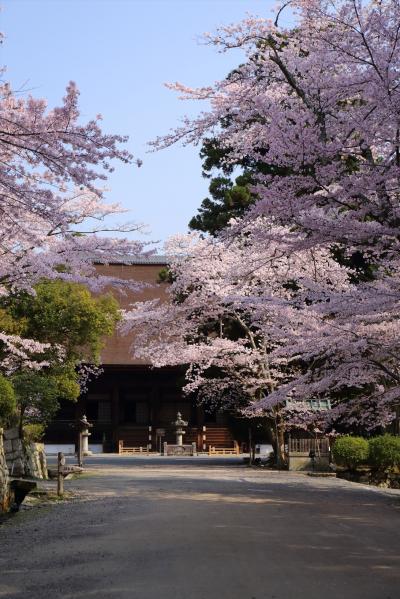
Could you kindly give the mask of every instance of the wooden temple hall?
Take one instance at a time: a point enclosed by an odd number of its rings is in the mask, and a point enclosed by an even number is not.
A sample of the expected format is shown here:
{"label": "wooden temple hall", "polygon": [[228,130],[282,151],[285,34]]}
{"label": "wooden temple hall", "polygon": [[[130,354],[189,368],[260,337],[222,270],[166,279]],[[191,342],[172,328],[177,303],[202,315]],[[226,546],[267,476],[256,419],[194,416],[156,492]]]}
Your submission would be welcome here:
{"label": "wooden temple hall", "polygon": [[[229,424],[229,417],[221,413],[211,413],[183,396],[184,370],[177,368],[156,369],[131,357],[129,349],[133,341],[132,337],[115,334],[107,342],[102,354],[103,373],[89,384],[88,391],[77,403],[64,402],[55,418],[46,430],[45,443],[57,445],[76,444],[78,436],[78,421],[84,414],[92,425],[88,448],[98,452],[122,452],[129,448],[133,451],[160,451],[164,443],[175,443],[175,429],[173,425],[179,411],[188,424],[185,428],[184,444],[196,443],[197,451],[218,452],[225,450],[236,451],[238,446],[235,442]],[[128,263],[120,264],[97,265],[98,271],[122,278],[131,278],[151,283],[156,283],[162,267],[166,266],[165,257],[154,256],[149,258],[132,259]],[[155,297],[167,298],[165,291],[167,283],[163,283],[155,287],[147,288],[141,293],[118,297],[121,307],[125,308],[133,301],[151,299]]]}

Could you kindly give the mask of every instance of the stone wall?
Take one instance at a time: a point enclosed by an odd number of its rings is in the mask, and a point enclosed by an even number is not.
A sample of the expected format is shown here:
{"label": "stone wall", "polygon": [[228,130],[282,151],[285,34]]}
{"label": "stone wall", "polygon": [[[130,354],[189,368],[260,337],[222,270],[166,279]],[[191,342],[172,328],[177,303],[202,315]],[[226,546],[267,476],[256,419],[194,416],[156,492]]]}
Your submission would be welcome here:
{"label": "stone wall", "polygon": [[321,471],[329,471],[329,454],[322,454],[314,458],[314,464],[308,452],[289,452],[289,456],[288,467],[290,471],[310,471],[314,470]]}
{"label": "stone wall", "polygon": [[24,458],[22,444],[17,428],[13,428],[3,432],[4,440],[4,451],[10,475],[14,477],[19,477],[25,475]]}
{"label": "stone wall", "polygon": [[25,470],[28,476],[35,478],[44,479],[48,478],[47,464],[45,451],[43,443],[30,443],[25,445],[24,449],[25,457]]}
{"label": "stone wall", "polygon": [[4,432],[4,451],[9,473],[13,477],[30,477],[42,479],[48,479],[46,458],[44,450],[44,444],[40,443],[30,443],[23,441],[19,438],[19,433],[17,427]]}
{"label": "stone wall", "polygon": [[0,428],[0,513],[8,511],[10,499],[9,475],[6,460],[4,449],[3,438],[3,429]]}

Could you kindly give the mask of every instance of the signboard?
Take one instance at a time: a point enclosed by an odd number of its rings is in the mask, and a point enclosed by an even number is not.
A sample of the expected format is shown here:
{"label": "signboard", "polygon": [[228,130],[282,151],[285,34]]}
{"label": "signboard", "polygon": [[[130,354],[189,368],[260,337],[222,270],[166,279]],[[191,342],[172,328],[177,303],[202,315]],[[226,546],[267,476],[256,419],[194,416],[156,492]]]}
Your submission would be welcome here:
{"label": "signboard", "polygon": [[166,432],[167,431],[163,428],[157,428],[156,431],[156,436],[165,436]]}

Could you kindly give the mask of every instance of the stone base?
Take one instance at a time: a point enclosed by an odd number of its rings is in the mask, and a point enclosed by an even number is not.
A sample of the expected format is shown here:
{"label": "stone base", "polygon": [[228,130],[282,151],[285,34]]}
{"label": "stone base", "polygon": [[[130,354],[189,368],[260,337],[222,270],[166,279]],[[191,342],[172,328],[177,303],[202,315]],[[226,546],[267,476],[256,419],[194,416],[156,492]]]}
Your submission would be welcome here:
{"label": "stone base", "polygon": [[196,443],[190,444],[185,444],[181,445],[171,444],[164,443],[164,455],[171,456],[192,456],[196,454]]}
{"label": "stone base", "polygon": [[316,456],[313,461],[310,457],[308,453],[294,452],[290,452],[289,455],[288,467],[290,471],[329,471],[329,454],[321,454],[320,456]]}

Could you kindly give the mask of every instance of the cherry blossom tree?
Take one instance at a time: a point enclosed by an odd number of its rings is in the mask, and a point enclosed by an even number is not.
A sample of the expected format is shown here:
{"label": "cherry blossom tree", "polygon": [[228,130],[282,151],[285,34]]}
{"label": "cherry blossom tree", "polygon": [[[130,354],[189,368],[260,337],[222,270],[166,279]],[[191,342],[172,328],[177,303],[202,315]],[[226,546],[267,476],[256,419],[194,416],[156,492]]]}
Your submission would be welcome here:
{"label": "cherry blossom tree", "polygon": [[[259,199],[243,218],[235,222],[221,236],[227,249],[255,223],[250,249],[242,259],[249,263],[255,248],[263,248],[266,262],[275,247],[272,262],[278,264],[282,254],[289,262],[286,278],[298,281],[297,266],[290,261],[295,256],[303,256],[309,268],[314,268],[319,280],[304,292],[285,300],[286,322],[282,305],[269,302],[270,288],[283,283],[272,267],[269,278],[263,278],[262,293],[238,294],[247,299],[246,310],[251,306],[262,330],[273,331],[272,338],[285,338],[272,347],[268,358],[275,368],[280,362],[291,367],[291,377],[281,379],[256,405],[266,410],[289,399],[300,401],[310,397],[330,397],[334,403],[332,418],[348,424],[372,428],[392,422],[400,399],[399,336],[399,274],[400,88],[400,6],[396,0],[364,2],[360,0],[294,0],[291,5],[297,16],[297,26],[291,30],[266,19],[250,18],[239,24],[225,27],[207,40],[223,51],[241,46],[248,58],[230,77],[209,87],[195,90],[176,83],[172,86],[186,98],[209,101],[211,108],[194,120],[185,119],[183,126],[154,143],[159,148],[180,141],[199,144],[212,136],[226,152],[225,160],[236,164],[245,158],[282,168],[259,174],[253,191]],[[326,272],[321,256],[334,258],[347,272],[347,281],[340,284]],[[202,274],[207,277],[209,261],[203,261]]]}
{"label": "cherry blossom tree", "polygon": [[[119,234],[135,231],[140,227],[131,223],[120,226],[109,226],[107,217],[123,211],[118,204],[109,204],[104,201],[104,182],[113,169],[112,162],[116,160],[129,165],[133,163],[133,157],[123,146],[128,138],[103,133],[100,126],[101,115],[83,124],[78,107],[79,93],[74,82],[69,84],[61,105],[49,110],[46,101],[14,92],[8,82],[2,81],[0,86],[0,292],[3,296],[23,288],[33,293],[33,286],[38,280],[58,278],[84,283],[96,290],[110,284],[140,289],[140,282],[124,281],[97,274],[95,266],[96,261],[105,262],[128,255],[139,254],[144,250],[143,243],[126,239]],[[16,359],[29,363],[29,358],[45,349],[38,342],[1,333],[2,347],[9,351],[9,357],[3,364],[4,368],[12,367]],[[112,239],[104,234],[113,230],[116,234]],[[36,367],[41,362],[36,359],[30,363]]]}
{"label": "cherry blossom tree", "polygon": [[[0,199],[1,218],[0,279],[4,291],[10,286],[30,288],[32,282],[42,277],[51,278],[55,276],[84,280],[93,284],[102,280],[95,276],[93,263],[97,259],[107,260],[126,253],[140,253],[142,244],[124,239],[111,239],[98,234],[111,229],[105,220],[108,216],[122,211],[120,206],[103,202],[104,190],[99,185],[113,169],[109,161],[115,159],[130,164],[133,158],[127,150],[118,148],[127,139],[120,136],[102,134],[99,116],[85,124],[80,124],[78,105],[79,92],[74,84],[70,83],[61,106],[48,111],[45,100],[17,96],[6,82],[0,86]],[[138,229],[137,225],[128,224],[122,227],[113,227],[112,230],[127,232]]]}
{"label": "cherry blossom tree", "polygon": [[241,234],[220,239],[215,238],[203,239],[195,234],[173,237],[167,245],[173,281],[169,289],[171,299],[167,304],[154,301],[135,304],[125,316],[122,330],[135,332],[134,354],[157,366],[174,365],[187,365],[185,393],[196,393],[197,399],[215,407],[222,407],[248,414],[268,416],[271,436],[280,441],[278,447],[282,455],[283,434],[290,424],[299,423],[304,416],[304,406],[295,410],[289,420],[289,410],[281,411],[285,401],[270,401],[275,390],[297,376],[301,368],[284,355],[287,344],[313,316],[311,308],[307,315],[304,308],[306,301],[313,303],[324,300],[330,290],[349,287],[346,268],[339,265],[328,252],[309,250],[288,253],[286,238],[291,239],[290,231],[280,226],[274,226],[276,238],[281,240],[266,248],[257,235],[259,227],[266,227],[265,219],[261,218],[242,228]]}

